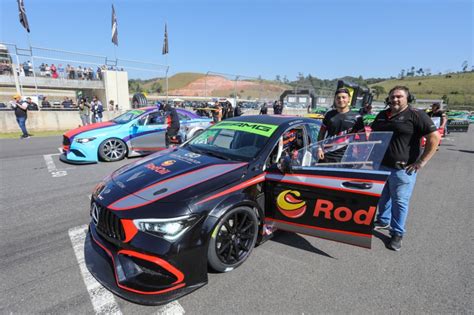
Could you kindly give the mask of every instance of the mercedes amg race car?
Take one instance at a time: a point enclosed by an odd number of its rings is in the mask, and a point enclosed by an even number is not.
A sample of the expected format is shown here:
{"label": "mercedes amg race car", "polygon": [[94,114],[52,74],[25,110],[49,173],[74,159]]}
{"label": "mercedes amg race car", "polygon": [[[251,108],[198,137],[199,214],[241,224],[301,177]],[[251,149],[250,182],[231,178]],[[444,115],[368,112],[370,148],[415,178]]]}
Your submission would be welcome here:
{"label": "mercedes amg race car", "polygon": [[[248,258],[256,244],[260,244],[270,237],[277,228],[369,248],[371,244],[373,221],[378,201],[389,173],[378,170],[392,133],[366,133],[346,135],[316,142],[321,122],[313,119],[296,117],[259,115],[238,117],[220,122],[178,147],[158,152],[117,170],[97,185],[92,194],[90,208],[91,219],[85,253],[86,265],[93,276],[109,290],[126,299],[141,304],[162,304],[178,298],[206,284],[208,280],[208,266],[219,272],[227,272],[239,266]],[[320,163],[317,158],[318,147],[327,151],[345,149],[344,157],[338,163]]]}
{"label": "mercedes amg race car", "polygon": [[[74,129],[65,133],[63,137],[63,154],[59,157],[63,162],[79,164],[96,163],[100,160],[107,161],[117,161],[122,159],[126,156],[130,157],[148,154],[165,148],[165,136],[167,126],[162,112],[156,107],[146,107],[127,111],[110,121],[92,124]],[[181,127],[180,132],[182,139],[187,139],[201,132],[211,125],[211,119],[201,117],[189,111],[177,109]]]}

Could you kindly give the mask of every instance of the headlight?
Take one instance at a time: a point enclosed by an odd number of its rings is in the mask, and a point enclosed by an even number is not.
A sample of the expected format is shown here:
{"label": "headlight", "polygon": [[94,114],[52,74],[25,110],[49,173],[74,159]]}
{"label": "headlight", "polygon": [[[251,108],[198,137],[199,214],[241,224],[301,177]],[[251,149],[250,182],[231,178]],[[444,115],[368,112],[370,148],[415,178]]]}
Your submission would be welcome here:
{"label": "headlight", "polygon": [[165,239],[173,241],[180,237],[185,232],[196,222],[198,216],[184,216],[168,219],[137,219],[133,220],[134,223],[138,230],[151,234],[165,238]]}
{"label": "headlight", "polygon": [[96,137],[92,137],[88,138],[79,138],[75,139],[76,142],[81,143],[87,143],[96,139]]}

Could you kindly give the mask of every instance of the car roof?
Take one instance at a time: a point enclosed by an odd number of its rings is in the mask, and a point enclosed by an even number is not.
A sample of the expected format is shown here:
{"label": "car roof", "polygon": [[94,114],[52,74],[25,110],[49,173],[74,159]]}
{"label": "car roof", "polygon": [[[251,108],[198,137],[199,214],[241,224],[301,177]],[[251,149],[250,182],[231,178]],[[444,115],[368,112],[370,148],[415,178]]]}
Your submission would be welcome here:
{"label": "car roof", "polygon": [[[184,109],[178,108],[175,110],[179,113],[185,114],[189,116],[194,119],[203,118],[192,112]],[[145,107],[136,108],[139,110],[144,110],[146,114],[154,111],[158,111],[158,107],[156,106],[149,106]]]}
{"label": "car roof", "polygon": [[274,115],[248,115],[240,116],[225,120],[236,121],[256,123],[266,124],[279,125],[287,125],[291,123],[291,122],[300,121],[309,123],[313,123],[317,124],[319,122],[313,119],[296,116]]}

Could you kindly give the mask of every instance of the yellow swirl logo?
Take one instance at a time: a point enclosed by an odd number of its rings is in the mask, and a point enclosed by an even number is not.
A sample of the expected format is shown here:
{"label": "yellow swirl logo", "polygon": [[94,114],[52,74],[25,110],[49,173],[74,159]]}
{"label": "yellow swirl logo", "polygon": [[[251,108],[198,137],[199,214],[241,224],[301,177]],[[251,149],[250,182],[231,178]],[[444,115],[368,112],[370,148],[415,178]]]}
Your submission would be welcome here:
{"label": "yellow swirl logo", "polygon": [[280,193],[277,198],[277,207],[280,212],[284,215],[290,218],[299,218],[305,213],[306,209],[306,202],[297,198],[301,196],[300,192],[296,191],[289,190],[285,190]]}
{"label": "yellow swirl logo", "polygon": [[164,161],[161,165],[162,166],[170,166],[172,165],[177,161],[173,160],[166,160],[168,161]]}

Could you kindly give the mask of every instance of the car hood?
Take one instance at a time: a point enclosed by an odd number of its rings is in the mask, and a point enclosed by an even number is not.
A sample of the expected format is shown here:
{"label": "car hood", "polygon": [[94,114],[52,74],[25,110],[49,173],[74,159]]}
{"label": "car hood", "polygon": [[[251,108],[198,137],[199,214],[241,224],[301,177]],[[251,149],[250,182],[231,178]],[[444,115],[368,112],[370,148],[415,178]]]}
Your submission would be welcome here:
{"label": "car hood", "polygon": [[129,210],[156,202],[162,202],[171,203],[187,201],[202,196],[241,179],[248,163],[223,160],[189,151],[183,148],[161,151],[124,167],[112,173],[113,183],[129,194],[112,202],[108,207],[113,210]]}
{"label": "car hood", "polygon": [[101,131],[106,131],[108,132],[119,128],[123,125],[116,123],[112,121],[109,121],[105,122],[95,123],[70,130],[64,134],[64,136],[72,140],[74,138],[78,136],[79,135],[85,135],[89,136],[89,132],[94,131],[100,130]]}

